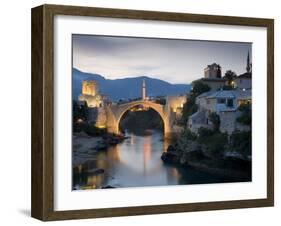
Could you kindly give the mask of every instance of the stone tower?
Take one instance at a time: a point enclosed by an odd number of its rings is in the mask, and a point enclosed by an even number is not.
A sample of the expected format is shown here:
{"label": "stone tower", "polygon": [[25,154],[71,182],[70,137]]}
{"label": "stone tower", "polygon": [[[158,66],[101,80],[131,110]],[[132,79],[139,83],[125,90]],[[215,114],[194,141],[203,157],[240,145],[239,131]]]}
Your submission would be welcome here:
{"label": "stone tower", "polygon": [[145,79],[143,79],[142,88],[142,99],[145,100],[146,98],[146,88]]}
{"label": "stone tower", "polygon": [[101,94],[100,96],[98,89],[98,85],[96,81],[83,81],[82,86],[82,93],[79,97],[79,101],[86,101],[88,105],[88,107],[92,108],[95,107],[102,107],[103,103],[103,98]]}
{"label": "stone tower", "polygon": [[85,95],[96,96],[98,93],[98,85],[96,81],[83,81],[82,86],[82,94]]}

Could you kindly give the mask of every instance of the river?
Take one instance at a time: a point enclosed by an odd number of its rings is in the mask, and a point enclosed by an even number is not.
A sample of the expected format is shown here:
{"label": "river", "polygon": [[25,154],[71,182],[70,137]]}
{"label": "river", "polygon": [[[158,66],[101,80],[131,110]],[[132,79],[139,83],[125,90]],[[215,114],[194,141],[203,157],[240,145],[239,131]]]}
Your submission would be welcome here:
{"label": "river", "polygon": [[163,139],[162,133],[158,131],[152,131],[147,135],[142,135],[142,136],[131,133],[126,133],[127,139],[121,143],[110,147],[105,151],[101,151],[96,153],[94,158],[88,163],[89,169],[87,172],[81,173],[77,173],[73,175],[73,189],[91,189],[109,187],[132,187],[153,186],[170,185],[193,184],[212,183],[221,182],[221,178],[190,168],[185,168],[166,165],[161,159],[162,152],[166,150],[169,143],[168,141]]}

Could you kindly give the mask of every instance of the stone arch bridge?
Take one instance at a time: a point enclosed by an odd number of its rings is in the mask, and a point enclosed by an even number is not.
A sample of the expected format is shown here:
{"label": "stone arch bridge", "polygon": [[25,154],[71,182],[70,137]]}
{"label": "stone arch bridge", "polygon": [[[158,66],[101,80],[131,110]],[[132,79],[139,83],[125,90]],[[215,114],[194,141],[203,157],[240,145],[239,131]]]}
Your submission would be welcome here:
{"label": "stone arch bridge", "polygon": [[111,105],[105,106],[105,111],[107,120],[106,121],[106,125],[108,132],[118,134],[120,133],[119,128],[119,124],[122,117],[127,111],[139,105],[142,105],[143,107],[147,107],[151,108],[157,112],[159,114],[163,121],[164,125],[164,137],[168,137],[172,134],[173,130],[173,126],[175,119],[176,119],[175,114],[172,109],[168,104],[164,105],[159,104],[155,102],[147,100],[137,100],[139,101],[135,101],[122,104]]}

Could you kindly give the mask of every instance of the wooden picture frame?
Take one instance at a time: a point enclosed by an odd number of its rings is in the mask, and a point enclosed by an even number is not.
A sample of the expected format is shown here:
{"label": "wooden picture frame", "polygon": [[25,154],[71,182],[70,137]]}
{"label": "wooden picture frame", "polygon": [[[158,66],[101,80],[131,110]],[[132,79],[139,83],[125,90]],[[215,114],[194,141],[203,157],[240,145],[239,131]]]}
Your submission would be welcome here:
{"label": "wooden picture frame", "polygon": [[[102,8],[50,5],[43,5],[32,9],[32,123],[32,206],[31,211],[33,217],[44,221],[74,219],[107,217],[152,214],[157,214],[181,212],[227,209],[274,206],[274,19],[269,19],[204,15],[130,10]],[[199,23],[223,25],[233,25],[263,27],[267,29],[267,143],[267,198],[263,199],[253,199],[245,200],[192,203],[181,203],[177,204],[112,208],[89,209],[62,211],[54,211],[54,140],[53,136],[54,130],[54,32],[54,15],[63,15],[114,18],[120,18],[158,21]]]}

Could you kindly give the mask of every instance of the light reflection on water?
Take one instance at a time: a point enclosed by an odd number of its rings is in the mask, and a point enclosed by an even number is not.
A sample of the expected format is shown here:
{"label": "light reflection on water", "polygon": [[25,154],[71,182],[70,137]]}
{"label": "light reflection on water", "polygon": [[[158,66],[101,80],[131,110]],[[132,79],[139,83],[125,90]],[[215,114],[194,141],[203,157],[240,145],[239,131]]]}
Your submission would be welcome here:
{"label": "light reflection on water", "polygon": [[94,189],[108,186],[113,187],[135,187],[148,186],[171,185],[212,182],[215,178],[213,178],[208,175],[197,172],[191,169],[180,169],[173,166],[164,165],[161,159],[162,152],[166,150],[169,144],[169,141],[163,139],[163,134],[154,130],[150,135],[140,136],[130,133],[126,134],[129,138],[117,145],[109,147],[107,151],[98,152],[95,159],[87,162],[83,167],[87,169],[86,171],[74,174],[74,182],[73,184],[75,189]]}

